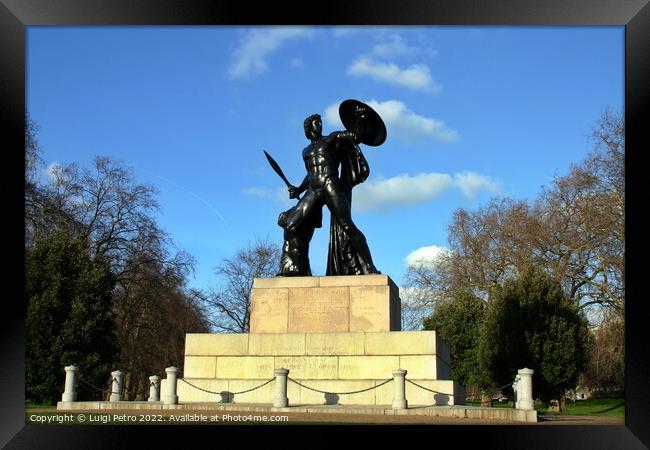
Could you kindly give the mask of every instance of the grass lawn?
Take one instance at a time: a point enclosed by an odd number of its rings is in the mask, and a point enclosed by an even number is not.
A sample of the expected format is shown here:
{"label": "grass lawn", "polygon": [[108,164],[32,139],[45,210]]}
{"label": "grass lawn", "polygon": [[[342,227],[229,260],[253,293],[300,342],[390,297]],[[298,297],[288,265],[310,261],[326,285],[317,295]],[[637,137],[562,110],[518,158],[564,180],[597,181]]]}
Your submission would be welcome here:
{"label": "grass lawn", "polygon": [[32,409],[36,408],[41,409],[49,409],[56,410],[56,404],[44,404],[38,403],[26,402],[25,407],[27,409]]}
{"label": "grass lawn", "polygon": [[575,402],[567,400],[567,413],[552,413],[547,411],[548,406],[536,401],[535,407],[540,415],[559,415],[592,416],[603,416],[614,417],[624,419],[625,399],[623,395],[590,399],[584,400],[579,400]]}
{"label": "grass lawn", "polygon": [[[548,412],[548,405],[538,401],[535,402],[535,407],[539,415],[559,415],[582,416],[606,416],[624,419],[625,399],[623,395],[609,397],[584,400],[579,400],[575,402],[567,399],[567,413],[560,413]],[[493,399],[491,407],[500,408],[512,408],[512,402],[500,402]],[[480,406],[480,401],[467,401],[466,404],[470,406]]]}

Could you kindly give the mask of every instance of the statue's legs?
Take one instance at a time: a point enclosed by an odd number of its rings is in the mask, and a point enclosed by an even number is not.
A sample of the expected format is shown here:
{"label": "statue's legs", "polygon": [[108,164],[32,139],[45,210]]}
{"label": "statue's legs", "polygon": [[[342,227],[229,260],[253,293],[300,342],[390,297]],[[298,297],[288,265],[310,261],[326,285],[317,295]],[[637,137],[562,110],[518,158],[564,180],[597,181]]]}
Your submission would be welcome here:
{"label": "statue's legs", "polygon": [[314,227],[306,221],[292,231],[284,230],[284,240],[283,251],[280,263],[280,271],[276,276],[312,276],[309,259],[309,244],[314,232]]}
{"label": "statue's legs", "polygon": [[295,206],[279,215],[278,223],[284,230],[284,242],[280,265],[280,271],[276,276],[311,276],[309,257],[309,245],[315,228],[321,226],[320,211],[313,208],[322,208],[322,200],[313,191],[308,190]]}
{"label": "statue's legs", "polygon": [[313,208],[320,202],[317,194],[310,189],[308,189],[301,199],[298,202],[295,207],[286,212],[281,214],[278,221],[279,225],[286,230],[291,231],[295,230],[305,219]]}
{"label": "statue's legs", "polygon": [[370,273],[380,273],[376,268],[372,260],[371,254],[365,236],[356,226],[352,220],[350,206],[341,189],[337,181],[332,180],[327,183],[325,189],[326,195],[325,202],[333,217],[337,219],[344,232],[348,237],[354,249],[358,254],[366,263]]}

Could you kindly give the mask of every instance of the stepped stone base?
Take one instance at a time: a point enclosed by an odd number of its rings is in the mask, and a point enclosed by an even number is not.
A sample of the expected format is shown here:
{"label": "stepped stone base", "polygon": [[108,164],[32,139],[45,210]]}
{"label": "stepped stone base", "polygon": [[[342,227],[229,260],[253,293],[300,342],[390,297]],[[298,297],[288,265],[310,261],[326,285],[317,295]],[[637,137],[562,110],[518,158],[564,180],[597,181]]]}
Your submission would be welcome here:
{"label": "stepped stone base", "polygon": [[[440,340],[435,331],[402,332],[399,289],[387,275],[364,275],[360,276],[293,277],[255,278],[251,294],[251,332],[243,334],[187,334],[183,377],[178,380],[177,394],[180,402],[220,402],[273,403],[275,380],[258,389],[252,389],[275,377],[274,370],[282,368],[289,369],[288,397],[291,404],[392,405],[395,389],[392,372],[396,369],[406,369],[406,392],[409,405],[451,405],[464,403],[464,394],[451,379],[449,347]],[[161,399],[165,394],[166,380],[161,380]],[[343,394],[351,391],[365,391],[352,394]]]}
{"label": "stepped stone base", "polygon": [[[289,377],[305,386],[288,381],[288,397],[293,404],[308,404],[391,405],[394,393],[393,381],[359,394],[329,395],[312,391],[308,388],[334,393],[356,391],[372,388],[393,377],[391,372],[398,368],[407,370],[407,379],[438,393],[433,393],[407,382],[407,399],[411,405],[451,405],[464,403],[464,395],[450,378],[450,356],[448,346],[440,340],[435,331],[410,332],[340,333],[234,334],[187,334],[186,339],[184,378],[178,381],[178,395],[181,402],[222,401],[221,392],[239,392],[253,388],[274,377],[274,369],[285,368],[290,370]],[[233,402],[271,402],[274,395],[274,381],[261,388],[234,396]],[[166,381],[162,380],[163,393]]]}

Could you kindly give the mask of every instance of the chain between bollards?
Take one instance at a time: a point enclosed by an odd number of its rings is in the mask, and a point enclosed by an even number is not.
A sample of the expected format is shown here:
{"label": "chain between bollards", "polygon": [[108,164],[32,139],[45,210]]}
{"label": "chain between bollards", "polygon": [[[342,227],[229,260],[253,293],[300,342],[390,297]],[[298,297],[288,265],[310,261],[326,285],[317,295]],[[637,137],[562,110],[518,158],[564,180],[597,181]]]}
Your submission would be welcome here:
{"label": "chain between bollards", "polygon": [[439,394],[452,396],[454,395],[453,393],[449,393],[441,392],[431,389],[427,388],[416,383],[408,379],[405,380],[405,381],[422,389],[433,393]]}
{"label": "chain between bollards", "polygon": [[394,379],[388,379],[377,385],[368,388],[355,391],[343,392],[331,392],[319,390],[305,385],[293,379],[288,377],[288,380],[304,388],[315,392],[332,395],[346,395],[360,393],[372,390],[380,387],[384,385],[393,380]]}
{"label": "chain between bollards", "polygon": [[182,381],[192,387],[207,393],[216,394],[220,394],[224,392],[234,395],[238,395],[250,392],[260,388],[270,383],[276,379],[272,378],[255,387],[242,391],[237,392],[223,391],[220,392],[212,391],[199,387],[191,383],[184,379],[179,379]]}

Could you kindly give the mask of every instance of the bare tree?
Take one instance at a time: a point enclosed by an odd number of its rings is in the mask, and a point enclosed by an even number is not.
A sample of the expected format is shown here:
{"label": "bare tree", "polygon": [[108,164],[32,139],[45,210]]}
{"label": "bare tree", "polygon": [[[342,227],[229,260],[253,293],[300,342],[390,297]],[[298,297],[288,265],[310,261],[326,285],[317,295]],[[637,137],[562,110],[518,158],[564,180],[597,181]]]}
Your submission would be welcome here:
{"label": "bare tree", "polygon": [[109,261],[111,270],[118,282],[112,298],[112,304],[120,347],[119,364],[126,373],[125,380],[129,397],[146,395],[148,391],[148,376],[156,373],[161,374],[168,365],[182,367],[185,333],[208,331],[208,326],[196,294],[184,288],[187,277],[194,267],[194,259],[187,253],[174,248],[173,241],[156,223],[154,214],[158,207],[153,186],[136,182],[129,168],[107,157],[97,157],[92,168],[81,169],[74,164],[52,168],[50,182],[42,186],[35,184],[30,206],[26,213],[26,245],[40,239],[46,239],[55,231],[62,228],[90,242],[91,256],[104,258]]}
{"label": "bare tree", "polygon": [[401,331],[415,331],[423,329],[423,320],[432,313],[432,308],[428,304],[428,297],[420,292],[414,287],[404,287],[400,289],[401,309]]}
{"label": "bare tree", "polygon": [[625,348],[625,329],[623,316],[617,313],[610,312],[602,323],[593,330],[593,342],[591,346],[590,358],[587,369],[580,381],[583,386],[595,391],[610,392],[623,390],[625,385],[625,366],[624,362]]}
{"label": "bare tree", "polygon": [[25,243],[26,247],[30,247],[34,244],[37,231],[42,220],[42,214],[40,213],[42,201],[42,194],[39,188],[38,177],[38,171],[42,164],[41,150],[37,138],[38,125],[26,113],[25,122],[25,193],[24,197],[25,205]]}
{"label": "bare tree", "polygon": [[622,311],[624,307],[624,132],[622,116],[606,111],[593,133],[594,151],[583,160],[573,166],[568,174],[555,177],[550,186],[544,188],[533,204],[506,198],[494,199],[487,205],[474,211],[460,209],[455,212],[449,231],[450,252],[446,264],[409,268],[407,272],[408,285],[419,289],[433,302],[442,292],[449,298],[449,293],[461,289],[468,289],[475,295],[489,302],[493,288],[509,276],[516,276],[531,265],[544,266],[564,288],[567,295],[584,309],[595,305]]}
{"label": "bare tree", "polygon": [[435,259],[429,259],[412,262],[407,268],[404,284],[399,294],[402,300],[402,330],[422,330],[424,317],[431,315],[437,305],[446,301],[452,297],[455,285],[453,281],[453,261],[455,257],[454,252],[444,251],[436,255]]}
{"label": "bare tree", "polygon": [[180,252],[169,252],[173,245],[172,239],[156,224],[154,213],[160,208],[154,196],[157,192],[154,186],[136,182],[130,169],[119,162],[107,157],[96,157],[93,168],[80,169],[76,164],[54,167],[51,172],[52,181],[48,184],[39,188],[40,193],[36,199],[32,217],[28,218],[31,223],[32,239],[45,238],[62,223],[77,234],[87,238],[92,244],[93,253],[108,258],[113,272],[121,283],[125,283],[138,271],[138,265],[156,261],[162,267],[169,266],[184,270],[191,269],[193,260]]}
{"label": "bare tree", "polygon": [[569,174],[555,179],[551,187],[543,191],[536,204],[538,220],[543,224],[544,233],[538,235],[537,245],[540,258],[563,285],[568,295],[584,308],[593,305],[605,306],[621,312],[624,308],[624,250],[625,246],[624,223],[624,130],[622,117],[606,110],[594,131],[595,149],[586,159],[573,166]]}
{"label": "bare tree", "polygon": [[[555,177],[551,185],[544,188],[533,203],[505,198],[495,199],[475,211],[457,210],[448,231],[449,251],[444,261],[434,264],[409,267],[406,275],[407,285],[421,296],[420,305],[430,305],[434,309],[454,293],[465,289],[489,303],[495,286],[511,276],[517,276],[530,266],[541,266],[561,284],[566,295],[582,309],[594,307],[621,317],[624,310],[624,209],[624,130],[622,114],[606,111],[592,133],[595,149],[583,160],[572,166],[568,174]],[[601,351],[593,353],[592,367],[603,367],[608,379],[620,378],[623,370],[622,352],[618,360],[613,356],[623,350],[620,344],[622,321],[608,324],[607,333],[599,332],[596,339],[609,339],[616,344],[602,346]],[[619,333],[614,340],[612,329]],[[591,370],[591,379],[598,370]]]}
{"label": "bare tree", "polygon": [[38,125],[26,112],[25,123],[25,179],[26,185],[36,183],[37,170],[42,163],[42,158],[40,154],[40,146],[37,139]]}
{"label": "bare tree", "polygon": [[492,200],[488,205],[473,212],[458,209],[449,228],[449,240],[451,251],[451,257],[446,277],[448,289],[455,291],[467,289],[478,297],[488,301],[495,286],[509,276],[516,275],[530,265],[533,252],[531,237],[536,227],[528,206],[525,202],[504,198]]}
{"label": "bare tree", "polygon": [[233,257],[223,259],[220,265],[216,268],[215,273],[222,278],[222,285],[205,298],[204,302],[206,310],[210,311],[211,325],[217,330],[229,332],[244,333],[250,330],[250,296],[254,278],[269,277],[275,276],[278,270],[281,253],[280,246],[265,240],[258,239],[253,243],[237,251]]}
{"label": "bare tree", "polygon": [[164,375],[164,368],[174,365],[183,371],[185,334],[190,333],[201,333],[209,331],[209,325],[199,302],[195,291],[184,288],[185,277],[170,268],[160,267],[154,260],[145,263],[137,262],[139,269],[129,283],[123,285],[115,297],[116,322],[119,328],[118,335],[121,351],[119,365],[125,373],[125,386],[129,399],[143,400],[147,398],[149,383],[148,377],[155,374]]}

